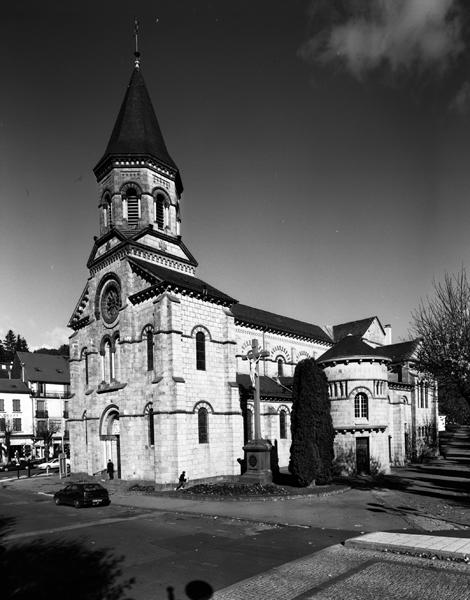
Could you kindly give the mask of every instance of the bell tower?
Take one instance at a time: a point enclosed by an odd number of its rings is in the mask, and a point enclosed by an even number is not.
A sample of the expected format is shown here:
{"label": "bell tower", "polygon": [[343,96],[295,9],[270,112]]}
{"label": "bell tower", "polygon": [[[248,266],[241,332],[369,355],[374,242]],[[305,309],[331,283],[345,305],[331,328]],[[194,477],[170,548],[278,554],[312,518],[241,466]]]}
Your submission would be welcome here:
{"label": "bell tower", "polygon": [[139,59],[137,60],[111,136],[104,154],[94,169],[99,189],[100,236],[107,234],[110,230],[115,229],[127,235],[133,234],[142,229],[149,228],[156,232],[173,238],[180,236],[180,201],[183,188],[178,168],[169,154],[141,72]]}

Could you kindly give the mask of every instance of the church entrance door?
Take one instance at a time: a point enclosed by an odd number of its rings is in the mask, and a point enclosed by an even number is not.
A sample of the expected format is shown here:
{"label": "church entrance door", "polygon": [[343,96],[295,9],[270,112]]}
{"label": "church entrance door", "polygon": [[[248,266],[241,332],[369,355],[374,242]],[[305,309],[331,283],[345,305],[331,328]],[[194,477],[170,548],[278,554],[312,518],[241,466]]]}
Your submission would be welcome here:
{"label": "church entrance door", "polygon": [[103,440],[103,463],[105,466],[110,458],[113,463],[114,467],[114,474],[116,478],[121,478],[121,462],[120,439],[120,433],[119,412],[112,412],[107,416],[106,425],[105,423],[106,434],[102,436]]}
{"label": "church entrance door", "polygon": [[369,437],[357,437],[356,440],[356,469],[358,474],[370,474],[370,464],[369,441]]}

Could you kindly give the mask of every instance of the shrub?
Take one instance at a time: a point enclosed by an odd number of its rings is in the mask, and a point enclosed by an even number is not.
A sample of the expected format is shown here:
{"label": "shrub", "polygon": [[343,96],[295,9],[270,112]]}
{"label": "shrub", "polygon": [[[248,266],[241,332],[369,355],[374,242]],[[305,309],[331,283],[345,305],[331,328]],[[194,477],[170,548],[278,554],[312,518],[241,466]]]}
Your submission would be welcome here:
{"label": "shrub", "polygon": [[317,484],[327,484],[332,478],[332,472],[334,432],[331,418],[327,382],[323,371],[312,358],[301,361],[297,366],[294,375],[291,425],[292,443],[290,453],[289,471],[295,478],[300,486],[308,486],[314,479]]}

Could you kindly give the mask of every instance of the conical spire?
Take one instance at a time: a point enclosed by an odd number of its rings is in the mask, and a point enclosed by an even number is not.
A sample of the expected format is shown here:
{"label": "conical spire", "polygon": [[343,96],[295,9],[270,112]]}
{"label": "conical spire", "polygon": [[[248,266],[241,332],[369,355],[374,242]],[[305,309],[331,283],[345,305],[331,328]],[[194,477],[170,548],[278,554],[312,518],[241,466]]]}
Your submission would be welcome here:
{"label": "conical spire", "polygon": [[[108,144],[105,153],[94,169],[96,176],[108,159],[119,158],[151,158],[177,172],[177,182],[180,179],[177,166],[169,154],[142,75],[139,67],[137,64],[134,69],[122,104]],[[179,183],[178,187],[182,187]]]}

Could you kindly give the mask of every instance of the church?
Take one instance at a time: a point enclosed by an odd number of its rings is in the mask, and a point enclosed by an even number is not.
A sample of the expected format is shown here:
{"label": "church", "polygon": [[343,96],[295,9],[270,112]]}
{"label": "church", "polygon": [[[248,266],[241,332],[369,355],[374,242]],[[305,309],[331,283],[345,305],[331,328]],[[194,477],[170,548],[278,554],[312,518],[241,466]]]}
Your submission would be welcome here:
{"label": "church", "polygon": [[183,242],[180,203],[183,192],[182,176],[167,148],[142,75],[138,53],[135,66],[105,152],[93,170],[97,180],[99,231],[87,262],[89,276],[70,319],[70,367],[71,391],[69,427],[72,471],[94,474],[105,469],[108,459],[112,459],[118,477],[127,480],[148,480],[161,490],[173,484],[184,469],[192,482],[239,477],[246,443],[253,437],[253,389],[246,355],[255,339],[268,355],[260,362],[261,436],[274,444],[280,467],[288,465],[291,440],[290,421],[293,376],[296,365],[305,358],[314,357],[327,375],[335,437],[335,468],[340,474],[385,472],[431,450],[437,439],[437,390],[435,384],[413,368],[419,341],[392,343],[391,329],[375,316],[327,328],[248,306],[197,277],[197,261]]}

